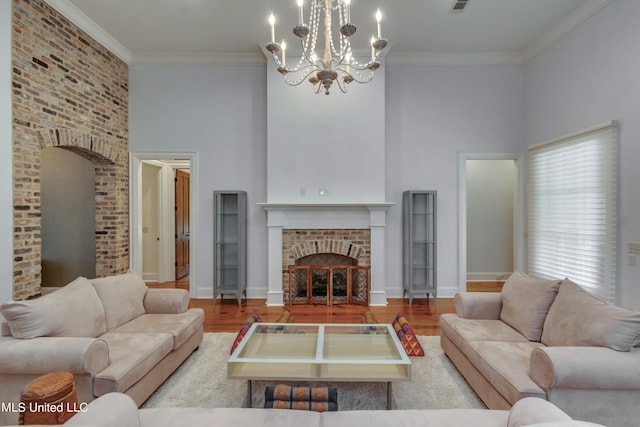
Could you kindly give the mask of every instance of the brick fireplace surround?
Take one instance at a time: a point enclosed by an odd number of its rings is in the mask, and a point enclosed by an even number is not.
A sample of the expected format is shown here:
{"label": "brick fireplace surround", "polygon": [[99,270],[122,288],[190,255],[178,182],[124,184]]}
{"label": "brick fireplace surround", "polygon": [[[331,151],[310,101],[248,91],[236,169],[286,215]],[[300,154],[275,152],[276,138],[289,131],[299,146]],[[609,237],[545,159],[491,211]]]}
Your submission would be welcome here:
{"label": "brick fireplace surround", "polygon": [[[370,266],[371,254],[371,242],[370,229],[282,229],[283,291],[286,297],[284,301],[290,301],[291,295],[289,295],[290,279],[289,266],[298,265],[298,261],[310,257],[330,259],[333,257],[322,257],[322,255],[335,255],[355,261],[355,265],[366,267]],[[328,266],[321,262],[312,264],[318,266]]]}
{"label": "brick fireplace surround", "polygon": [[284,305],[284,290],[287,283],[288,266],[295,264],[295,259],[301,257],[318,253],[333,253],[356,258],[359,265],[370,265],[371,273],[369,305],[387,305],[385,279],[385,242],[386,210],[393,204],[389,203],[328,204],[294,204],[262,203],[263,208],[267,211],[268,243],[268,282],[267,305]]}

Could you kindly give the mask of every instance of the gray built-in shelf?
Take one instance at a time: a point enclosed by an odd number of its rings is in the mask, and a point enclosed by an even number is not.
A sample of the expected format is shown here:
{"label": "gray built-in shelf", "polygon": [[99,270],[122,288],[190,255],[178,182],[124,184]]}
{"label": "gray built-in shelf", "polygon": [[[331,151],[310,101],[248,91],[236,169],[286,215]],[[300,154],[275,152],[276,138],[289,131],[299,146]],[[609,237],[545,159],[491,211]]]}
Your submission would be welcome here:
{"label": "gray built-in shelf", "polygon": [[410,305],[415,296],[433,296],[437,303],[436,264],[436,191],[404,191],[403,196],[403,297],[408,295]]}
{"label": "gray built-in shelf", "polygon": [[214,303],[219,294],[222,299],[225,294],[234,295],[241,306],[242,297],[246,298],[247,272],[247,193],[243,191],[214,191],[214,261],[213,265],[214,273],[214,293],[213,297]]}

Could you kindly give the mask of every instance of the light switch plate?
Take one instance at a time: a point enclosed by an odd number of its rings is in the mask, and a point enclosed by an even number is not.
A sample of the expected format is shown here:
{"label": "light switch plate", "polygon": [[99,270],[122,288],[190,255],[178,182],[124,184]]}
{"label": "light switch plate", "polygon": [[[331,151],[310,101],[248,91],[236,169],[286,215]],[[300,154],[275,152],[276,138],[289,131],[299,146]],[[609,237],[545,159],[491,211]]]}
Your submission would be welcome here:
{"label": "light switch plate", "polygon": [[628,253],[631,254],[640,255],[640,243],[629,243],[628,246]]}

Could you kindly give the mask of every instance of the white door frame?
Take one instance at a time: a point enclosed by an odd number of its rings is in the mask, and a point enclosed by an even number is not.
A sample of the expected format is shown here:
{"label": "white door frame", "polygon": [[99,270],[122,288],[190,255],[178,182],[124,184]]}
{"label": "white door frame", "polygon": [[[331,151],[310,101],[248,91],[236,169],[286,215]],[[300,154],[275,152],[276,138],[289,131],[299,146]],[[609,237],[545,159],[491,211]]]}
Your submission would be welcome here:
{"label": "white door frame", "polygon": [[[190,284],[189,289],[191,298],[196,298],[197,269],[197,262],[198,258],[196,254],[197,242],[197,233],[196,228],[198,223],[197,196],[197,153],[193,152],[130,152],[130,215],[129,219],[130,233],[130,269],[142,277],[143,272],[142,263],[142,190],[141,167],[142,161],[149,160],[167,160],[184,159],[190,161],[190,220],[190,240],[189,244],[190,258]],[[159,265],[159,270],[164,267]],[[171,268],[175,270],[173,264]]]}
{"label": "white door frame", "polygon": [[467,273],[467,243],[466,239],[467,231],[467,199],[466,176],[466,164],[467,160],[514,160],[516,168],[516,193],[514,211],[514,269],[523,270],[524,266],[525,247],[524,210],[525,203],[524,198],[525,191],[524,182],[524,176],[523,155],[520,153],[458,153],[458,162],[459,230],[459,243],[458,276],[459,290],[462,292],[466,291]]}

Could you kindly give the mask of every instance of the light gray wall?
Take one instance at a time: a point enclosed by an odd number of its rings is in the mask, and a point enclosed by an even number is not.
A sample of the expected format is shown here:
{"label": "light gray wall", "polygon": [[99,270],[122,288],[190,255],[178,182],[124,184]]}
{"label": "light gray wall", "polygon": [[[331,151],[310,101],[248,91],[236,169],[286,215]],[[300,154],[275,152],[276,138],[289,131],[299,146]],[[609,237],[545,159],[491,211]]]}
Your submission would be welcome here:
{"label": "light gray wall", "polygon": [[[391,54],[386,68],[385,133],[385,169],[386,201],[400,202],[402,191],[408,189],[438,189],[439,284],[450,292],[457,289],[458,250],[457,159],[458,152],[525,152],[528,145],[613,119],[621,120],[620,255],[618,278],[622,305],[640,308],[639,267],[626,266],[626,246],[629,241],[640,241],[640,171],[634,163],[640,156],[640,98],[638,76],[640,57],[633,55],[640,32],[637,19],[640,3],[633,0],[615,0],[590,19],[524,66],[407,65],[393,64]],[[150,67],[132,66],[130,77],[130,150],[135,151],[197,151],[199,160],[199,230],[203,237],[199,240],[198,255],[202,260],[199,275],[203,286],[211,286],[212,268],[205,261],[212,259],[212,190],[217,189],[243,189],[249,192],[249,288],[266,288],[266,224],[264,211],[254,204],[266,200],[266,146],[267,124],[266,70],[264,66],[237,66]],[[387,287],[390,292],[399,291],[401,280],[401,209],[397,206],[388,211],[387,246]]]}
{"label": "light gray wall", "polygon": [[640,157],[640,55],[636,54],[640,37],[640,26],[637,21],[640,16],[640,3],[636,0],[615,0],[595,15],[526,65],[526,90],[525,95],[526,115],[525,138],[527,145],[541,142],[612,120],[619,120],[619,212],[618,231],[619,235],[617,279],[618,289],[617,303],[629,308],[640,309],[640,262],[635,266],[628,265],[627,244],[640,242],[640,171],[637,163]]}
{"label": "light gray wall", "polygon": [[[459,151],[511,152],[522,145],[523,70],[521,66],[416,66],[388,64],[386,70],[386,99],[383,118],[379,114],[371,115],[371,120],[384,120],[385,138],[383,167],[378,159],[374,161],[376,180],[384,176],[386,201],[398,203],[389,210],[387,217],[387,290],[391,296],[401,296],[402,271],[401,256],[401,193],[407,189],[438,189],[439,240],[438,257],[440,296],[452,295],[458,290],[457,155]],[[249,269],[248,292],[252,297],[252,289],[265,289],[267,277],[266,213],[256,203],[266,201],[267,169],[266,141],[267,129],[266,66],[203,66],[167,67],[133,66],[130,71],[130,151],[194,151],[198,153],[199,220],[197,255],[201,261],[199,274],[199,295],[210,296],[212,279],[211,264],[205,261],[212,259],[212,190],[217,189],[247,190],[249,198]],[[337,110],[350,94],[332,93],[328,98],[320,93],[318,103],[329,98]],[[314,114],[313,108],[308,107],[289,114],[292,124]],[[307,179],[303,169],[292,169],[290,179],[295,182]],[[367,110],[367,101],[350,108]],[[345,121],[350,119],[349,109],[344,110]],[[339,156],[341,151],[334,147],[330,150]],[[333,172],[329,164],[326,173]],[[372,111],[379,112],[377,104]]]}
{"label": "light gray wall", "polygon": [[96,273],[95,218],[95,170],[91,162],[69,151],[57,148],[41,150],[40,176],[41,180],[41,212],[42,282],[43,286],[63,286],[80,276],[94,278]]}
{"label": "light gray wall", "polygon": [[[270,58],[267,69],[268,99],[266,107],[268,123],[267,130],[267,201],[271,203],[385,203],[385,67],[380,68],[372,81],[365,85],[351,83],[347,94],[341,93],[335,82],[332,86],[330,95],[316,94],[308,83],[295,87],[287,86]],[[320,189],[327,191],[327,196],[320,196]]]}
{"label": "light gray wall", "polygon": [[[518,150],[522,143],[524,94],[523,69],[517,65],[476,66],[454,65],[430,65],[416,66],[389,64],[387,70],[387,113],[386,166],[387,200],[400,203],[402,191],[410,189],[438,190],[438,296],[452,295],[459,289],[458,266],[459,237],[458,184],[458,153],[465,152],[511,153]],[[397,206],[388,212],[387,243],[387,288],[398,288],[401,280],[401,235],[401,208]]]}
{"label": "light gray wall", "polygon": [[504,276],[513,271],[514,261],[514,219],[516,172],[514,160],[467,160],[466,165],[467,235],[467,277],[471,279],[495,279],[499,276]]}
{"label": "light gray wall", "polygon": [[0,235],[5,236],[0,243],[0,303],[12,299],[13,279],[13,239],[8,237],[13,235],[13,196],[12,161],[12,128],[11,95],[12,88],[11,81],[11,22],[13,2],[9,1],[0,1],[0,8]]}
{"label": "light gray wall", "polygon": [[266,201],[266,71],[264,66],[131,66],[130,71],[130,152],[196,152],[198,161],[197,176],[190,177],[197,180],[198,224],[192,224],[192,233],[198,233],[196,253],[198,264],[196,291],[199,297],[212,297],[213,221],[213,190],[244,190],[248,192],[248,288],[266,288],[267,279],[266,242],[266,213],[257,203]]}

